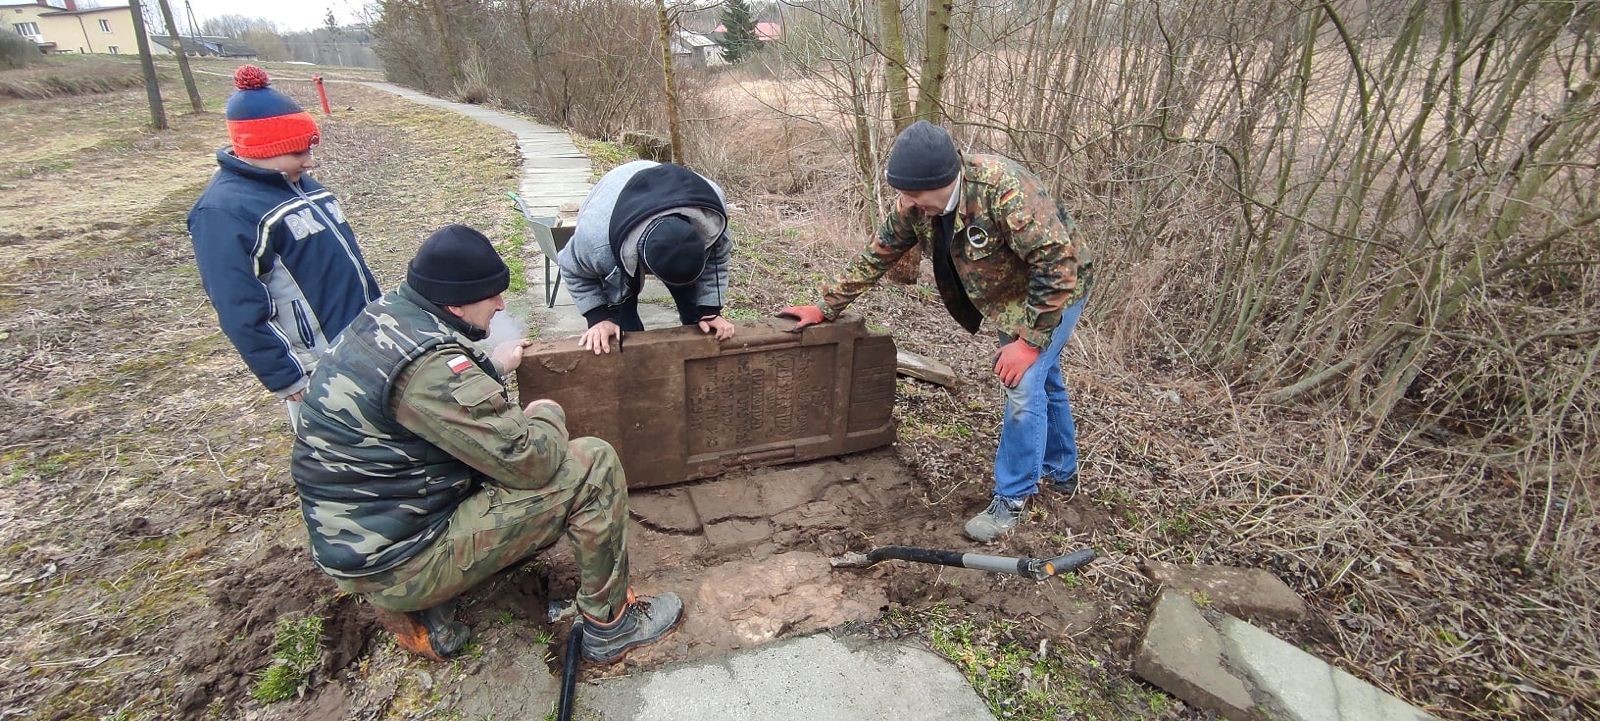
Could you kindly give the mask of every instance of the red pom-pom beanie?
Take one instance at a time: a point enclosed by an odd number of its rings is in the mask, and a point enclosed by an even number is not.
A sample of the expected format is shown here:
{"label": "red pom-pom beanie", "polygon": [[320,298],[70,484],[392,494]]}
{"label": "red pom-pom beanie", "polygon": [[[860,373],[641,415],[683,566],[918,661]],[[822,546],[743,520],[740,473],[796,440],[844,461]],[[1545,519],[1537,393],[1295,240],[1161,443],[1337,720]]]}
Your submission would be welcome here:
{"label": "red pom-pom beanie", "polygon": [[258,66],[244,65],[235,72],[235,83],[239,90],[229,98],[226,108],[227,124],[235,155],[244,158],[260,159],[307,151],[319,141],[319,131],[314,119],[289,97],[269,87],[270,80],[266,72]]}

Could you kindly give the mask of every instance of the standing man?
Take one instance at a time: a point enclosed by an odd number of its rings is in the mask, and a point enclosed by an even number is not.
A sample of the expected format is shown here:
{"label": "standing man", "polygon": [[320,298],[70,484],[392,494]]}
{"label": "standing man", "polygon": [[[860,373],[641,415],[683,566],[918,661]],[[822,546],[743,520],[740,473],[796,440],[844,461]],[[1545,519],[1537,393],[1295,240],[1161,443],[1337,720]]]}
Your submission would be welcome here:
{"label": "standing man", "polygon": [[874,285],[903,254],[919,244],[933,261],[938,288],[947,309],[964,329],[975,334],[985,318],[1000,335],[993,370],[1008,396],[996,458],[994,495],[988,507],[965,524],[965,533],[975,541],[992,542],[1013,529],[1044,478],[1052,489],[1071,495],[1078,487],[1075,429],[1059,358],[1079,319],[1093,274],[1088,252],[1071,234],[1071,219],[1046,192],[1044,182],[1012,160],[997,156],[959,153],[946,129],[921,120],[901,133],[890,152],[887,182],[898,191],[897,209],[884,220],[876,238],[842,273],[823,287],[820,305],[786,307],[779,313],[797,319],[796,329],[836,319],[851,302]]}
{"label": "standing man", "polygon": [[294,101],[270,87],[266,72],[248,64],[235,71],[236,92],[227,101],[226,118],[232,145],[216,152],[218,170],[189,213],[188,225],[201,278],[223,330],[261,383],[287,404],[292,423],[318,357],[365,305],[381,296],[379,285],[368,268],[336,198],[306,173],[318,166],[311,153],[320,136],[315,120]]}
{"label": "standing man", "polygon": [[558,263],[576,306],[589,324],[579,343],[596,354],[608,353],[623,331],[644,331],[637,306],[645,275],[655,275],[667,286],[676,304],[681,323],[724,340],[734,337],[735,326],[720,316],[728,285],[730,243],[724,193],[719,187],[702,176],[679,165],[639,160],[612,169],[596,184],[582,204],[572,239],[558,254]]}
{"label": "standing man", "polygon": [[472,343],[486,339],[491,318],[502,309],[510,272],[487,238],[472,228],[453,224],[430,235],[410,264],[405,284],[367,307],[340,337],[310,380],[291,465],[316,564],[344,591],[365,596],[404,649],[438,660],[458,654],[470,637],[470,629],[454,620],[455,597],[565,536],[573,545],[581,582],[575,603],[586,619],[582,651],[590,661],[609,664],[636,646],[656,641],[677,626],[683,605],[674,593],[638,600],[630,590],[626,538],[628,497],[622,468],[613,447],[596,438],[569,439],[561,406],[543,399],[519,409],[502,380],[519,366],[526,341],[509,341],[483,356]]}

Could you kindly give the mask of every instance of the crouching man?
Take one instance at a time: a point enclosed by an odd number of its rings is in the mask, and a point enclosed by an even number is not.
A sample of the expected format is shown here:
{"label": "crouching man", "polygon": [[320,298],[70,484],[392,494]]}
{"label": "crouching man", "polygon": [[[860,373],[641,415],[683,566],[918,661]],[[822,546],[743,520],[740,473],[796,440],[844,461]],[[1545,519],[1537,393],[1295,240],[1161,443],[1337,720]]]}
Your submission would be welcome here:
{"label": "crouching man", "polygon": [[593,663],[612,663],[633,647],[656,641],[675,628],[682,615],[682,601],[672,592],[644,600],[631,594],[625,534],[628,502],[623,472],[613,447],[596,437],[569,440],[562,408],[544,399],[519,409],[502,379],[520,364],[524,341],[503,344],[486,357],[471,344],[486,337],[491,318],[502,309],[510,272],[484,234],[457,224],[431,234],[410,264],[405,284],[369,305],[344,331],[310,378],[291,463],[315,562],[345,591],[365,596],[403,648],[436,660],[460,653],[471,632],[454,618],[454,598],[499,571],[542,550],[563,535],[573,544],[581,581],[576,603],[587,621],[582,653]]}

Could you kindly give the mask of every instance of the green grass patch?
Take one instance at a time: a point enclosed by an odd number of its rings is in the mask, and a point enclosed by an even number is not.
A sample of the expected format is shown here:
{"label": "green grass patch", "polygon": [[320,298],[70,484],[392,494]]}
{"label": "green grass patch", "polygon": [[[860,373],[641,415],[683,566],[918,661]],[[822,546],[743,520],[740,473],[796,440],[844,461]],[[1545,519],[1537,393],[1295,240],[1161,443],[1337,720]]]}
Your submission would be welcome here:
{"label": "green grass patch", "polygon": [[638,159],[637,154],[630,148],[619,143],[593,139],[574,133],[570,133],[573,142],[590,160],[593,170],[593,179],[597,179],[605,173],[622,164]]}
{"label": "green grass patch", "polygon": [[519,219],[511,224],[505,235],[505,240],[494,245],[510,270],[510,280],[508,292],[521,293],[527,291],[526,265],[524,254],[526,243],[526,220]]}
{"label": "green grass patch", "polygon": [[1164,694],[1160,700],[1152,698],[1146,688],[1130,680],[1108,676],[1096,660],[1066,657],[1059,649],[1034,647],[1018,642],[1018,625],[1007,621],[980,621],[965,617],[942,604],[929,610],[927,632],[933,649],[953,662],[983,699],[997,719],[1078,719],[1101,721],[1154,717],[1169,708]]}
{"label": "green grass patch", "polygon": [[319,616],[281,617],[276,627],[272,664],[258,678],[250,693],[252,698],[267,703],[275,703],[295,697],[306,684],[308,675],[317,665],[320,659],[323,619]]}

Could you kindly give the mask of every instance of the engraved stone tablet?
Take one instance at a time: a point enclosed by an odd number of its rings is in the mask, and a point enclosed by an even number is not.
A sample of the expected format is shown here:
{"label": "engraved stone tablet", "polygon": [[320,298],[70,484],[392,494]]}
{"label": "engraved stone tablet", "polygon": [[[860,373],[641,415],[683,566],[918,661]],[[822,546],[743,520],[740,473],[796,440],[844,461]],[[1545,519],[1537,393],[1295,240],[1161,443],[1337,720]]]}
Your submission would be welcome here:
{"label": "engraved stone tablet", "polygon": [[859,319],[848,318],[795,333],[787,332],[793,321],[765,320],[742,323],[735,338],[723,344],[691,327],[627,333],[620,352],[597,356],[578,347],[575,337],[541,341],[528,348],[517,373],[522,404],[541,397],[555,400],[565,408],[571,437],[600,436],[618,449],[631,487],[656,486],[718,475],[728,469],[804,461],[879,447],[894,442],[895,347],[890,336],[869,333]]}

